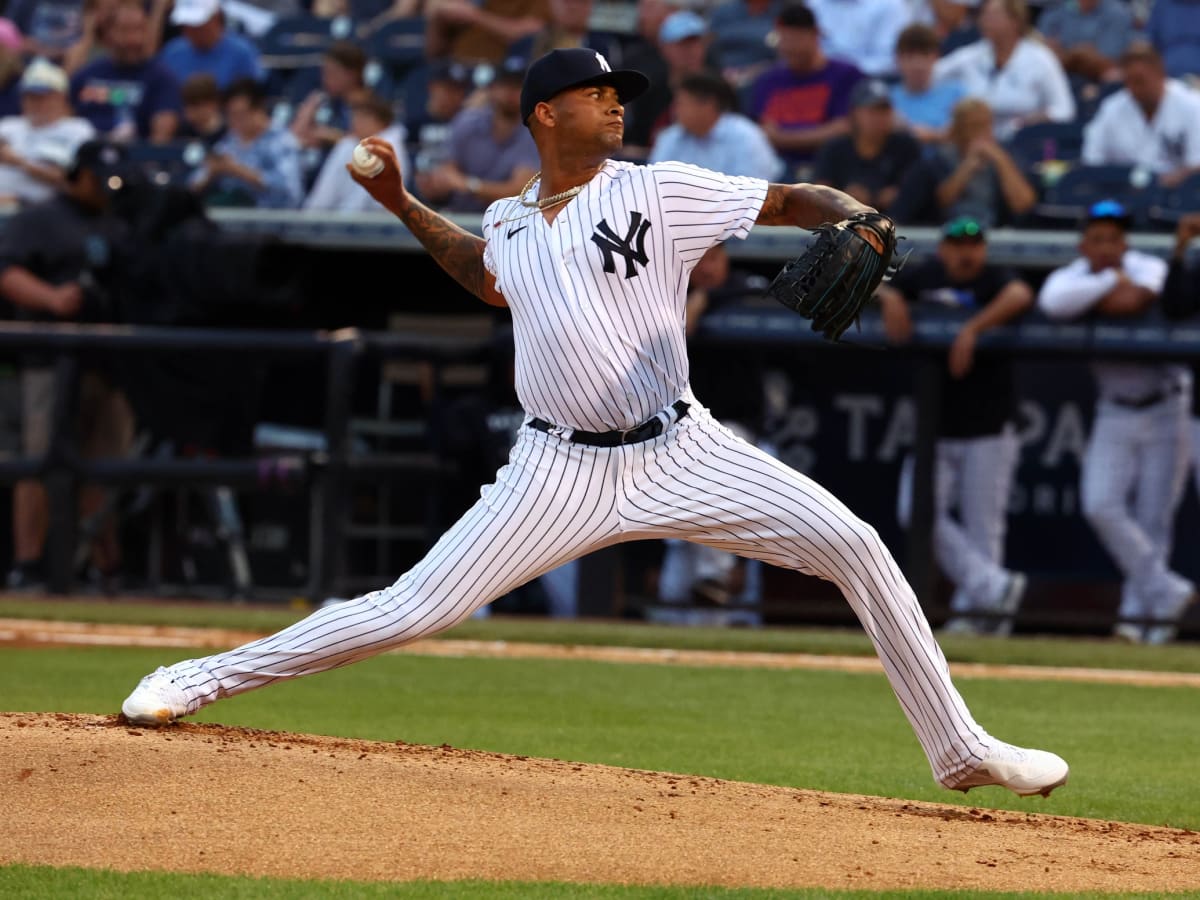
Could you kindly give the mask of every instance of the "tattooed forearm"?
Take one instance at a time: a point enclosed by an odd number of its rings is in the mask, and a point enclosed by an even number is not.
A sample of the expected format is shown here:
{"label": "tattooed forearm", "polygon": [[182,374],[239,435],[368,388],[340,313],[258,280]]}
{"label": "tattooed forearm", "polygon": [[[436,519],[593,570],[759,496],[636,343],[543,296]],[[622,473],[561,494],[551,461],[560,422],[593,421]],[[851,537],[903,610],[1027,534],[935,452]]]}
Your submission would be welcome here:
{"label": "tattooed forearm", "polygon": [[485,287],[485,271],[483,263],[484,240],[458,226],[414,199],[410,199],[398,214],[404,223],[439,265],[461,285],[472,294],[488,302]]}
{"label": "tattooed forearm", "polygon": [[866,206],[844,192],[826,186],[810,184],[769,184],[767,196],[757,219],[757,223],[767,225],[794,225],[806,228],[814,228],[822,223],[839,221],[860,212],[873,211],[871,207]]}

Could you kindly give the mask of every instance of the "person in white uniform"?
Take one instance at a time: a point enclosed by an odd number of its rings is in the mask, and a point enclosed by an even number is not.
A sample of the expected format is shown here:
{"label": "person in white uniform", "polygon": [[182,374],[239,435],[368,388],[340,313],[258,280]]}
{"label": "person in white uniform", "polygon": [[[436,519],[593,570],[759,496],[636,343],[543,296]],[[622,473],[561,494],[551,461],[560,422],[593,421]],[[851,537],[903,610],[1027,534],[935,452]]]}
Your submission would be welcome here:
{"label": "person in white uniform", "polygon": [[[1188,414],[1192,386],[1189,369],[1177,364],[1096,362],[1093,367],[1098,393],[1095,417],[1081,469],[1081,500],[1084,514],[1125,578],[1114,636],[1136,642],[1164,643],[1174,638],[1175,624],[1195,597],[1195,585],[1169,568],[1173,521],[1185,481],[1188,462]],[[1050,274],[1037,298],[1040,309],[1054,319],[1075,319],[1092,313],[1119,318],[1140,314],[1153,303],[1162,291],[1168,268],[1165,260],[1128,247],[1126,236],[1131,220],[1125,207],[1109,199],[1092,205],[1086,215],[1078,259]]]}
{"label": "person in white uniform", "polygon": [[603,56],[587,49],[561,49],[544,55],[529,68],[522,87],[520,115],[536,141],[542,170],[517,195],[492,203],[482,217],[482,238],[460,228],[415,200],[401,182],[392,147],[374,138],[364,143],[385,165],[382,174],[359,182],[402,221],[455,281],[487,303],[511,309],[515,344],[515,385],[527,419],[505,465],[474,506],[394,585],[324,609],[276,634],[225,653],[178,663],[146,676],[121,707],[129,722],[152,725],[187,715],[225,696],[352,663],[451,627],[515,586],[593,550],[631,540],[679,537],[828,579],[840,587],[871,639],[938,782],[952,790],[1000,784],[1021,795],[1047,794],[1068,778],[1068,765],[1053,753],[1016,747],[996,739],[977,723],[955,686],[917,599],[878,534],[818,484],[737,437],[713,418],[689,388],[684,309],[689,272],[711,245],[734,237],[744,238],[756,223],[813,228],[867,209],[842,192],[809,184],[783,185],[668,162],[645,166],[611,160],[623,144],[623,105],[649,86],[639,71],[613,71]]}
{"label": "person in white uniform", "polygon": [[1155,48],[1146,42],[1135,42],[1122,57],[1122,70],[1125,87],[1104,100],[1084,131],[1082,161],[1088,165],[1123,165],[1138,166],[1155,175],[1162,186],[1175,187],[1200,169],[1200,93],[1180,81],[1167,78],[1163,61]]}
{"label": "person in white uniform", "polygon": [[[934,483],[935,516],[933,542],[938,565],[955,586],[946,634],[1009,636],[1026,587],[1026,576],[1003,566],[1009,496],[1019,458],[1019,442],[1016,431],[1017,399],[1011,359],[975,356],[978,336],[1021,315],[1033,305],[1033,291],[1014,271],[989,263],[985,229],[979,221],[962,216],[944,224],[936,257],[916,266],[905,266],[889,284],[882,285],[878,292],[888,339],[901,344],[911,337],[913,319],[939,307],[957,311],[963,318],[943,371]],[[911,522],[914,459],[909,455],[902,468],[898,516],[906,528]]]}

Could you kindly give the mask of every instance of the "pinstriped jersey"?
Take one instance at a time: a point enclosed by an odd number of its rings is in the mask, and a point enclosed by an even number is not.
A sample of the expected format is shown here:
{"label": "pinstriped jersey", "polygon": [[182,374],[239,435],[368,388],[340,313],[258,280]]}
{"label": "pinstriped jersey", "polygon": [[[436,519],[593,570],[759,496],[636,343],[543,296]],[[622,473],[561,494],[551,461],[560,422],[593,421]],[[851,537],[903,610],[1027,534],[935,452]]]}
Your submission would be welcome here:
{"label": "pinstriped jersey", "polygon": [[518,396],[527,413],[570,428],[597,431],[632,427],[649,419],[687,392],[689,373],[684,329],[686,290],[690,271],[708,248],[731,237],[746,238],[766,198],[767,181],[726,175],[673,161],[644,166],[610,160],[548,224],[541,212],[524,208],[515,197],[494,202],[483,215],[484,263],[512,312],[516,356],[515,379]]}

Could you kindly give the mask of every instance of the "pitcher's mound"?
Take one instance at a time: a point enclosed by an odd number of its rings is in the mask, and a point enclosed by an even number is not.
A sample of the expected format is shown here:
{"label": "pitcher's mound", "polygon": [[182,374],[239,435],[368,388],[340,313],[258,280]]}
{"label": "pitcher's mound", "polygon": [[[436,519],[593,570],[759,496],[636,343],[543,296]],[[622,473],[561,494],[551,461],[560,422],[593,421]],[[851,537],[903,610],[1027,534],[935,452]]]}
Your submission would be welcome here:
{"label": "pitcher's mound", "polygon": [[1175,890],[1200,886],[1200,834],[1190,831],[800,790],[473,751],[187,724],[157,729],[132,728],[113,716],[0,713],[0,775],[6,811],[0,819],[0,862],[370,880],[481,879],[746,886],[987,888],[997,890]]}

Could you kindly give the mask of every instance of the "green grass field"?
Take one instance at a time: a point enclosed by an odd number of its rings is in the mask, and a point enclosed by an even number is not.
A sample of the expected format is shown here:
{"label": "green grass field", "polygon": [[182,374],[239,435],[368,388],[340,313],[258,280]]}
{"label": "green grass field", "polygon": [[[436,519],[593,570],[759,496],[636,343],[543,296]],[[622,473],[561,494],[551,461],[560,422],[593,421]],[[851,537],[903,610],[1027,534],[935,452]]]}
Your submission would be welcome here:
{"label": "green grass field", "polygon": [[[967,797],[935,787],[918,746],[883,676],[831,672],[716,669],[556,660],[446,659],[394,655],[227,700],[202,712],[196,719],[262,728],[464,747],[818,789],[1169,825],[1200,830],[1200,790],[1195,753],[1200,744],[1200,696],[1193,688],[1154,688],[1042,681],[960,680],[959,685],[982,724],[1005,739],[1055,750],[1072,762],[1072,782],[1049,799],[1020,800],[999,789],[976,790]],[[835,896],[830,892],[711,891],[458,883],[384,887],[139,875],[12,867],[0,869],[0,896],[336,896],[471,897],[755,898]],[[173,649],[0,649],[0,708],[17,711],[113,712],[142,673],[188,654]],[[851,653],[870,649],[854,632],[737,632],[510,621],[475,621],[448,636],[549,641],[555,633],[566,643],[623,644]],[[961,642],[946,647],[953,658],[1083,665],[1200,671],[1200,647],[1169,648],[1161,657],[1104,642],[1024,640]],[[187,624],[247,625],[227,608],[168,610],[189,617]],[[64,606],[4,603],[0,616],[62,613]],[[94,618],[150,610],[101,604],[90,606]],[[956,896],[928,892],[837,896]]]}

